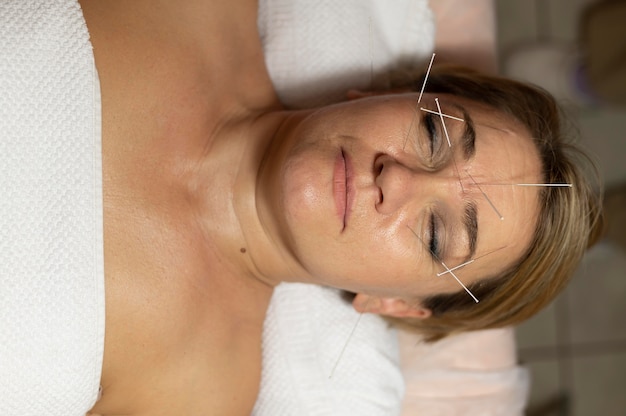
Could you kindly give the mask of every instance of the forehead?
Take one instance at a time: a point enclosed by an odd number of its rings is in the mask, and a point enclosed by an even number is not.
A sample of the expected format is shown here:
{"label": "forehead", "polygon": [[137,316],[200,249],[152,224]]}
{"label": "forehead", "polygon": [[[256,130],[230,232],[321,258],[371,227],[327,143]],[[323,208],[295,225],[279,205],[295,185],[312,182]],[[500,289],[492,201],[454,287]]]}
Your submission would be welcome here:
{"label": "forehead", "polygon": [[[463,199],[474,201],[477,208],[478,236],[475,258],[476,262],[459,272],[459,277],[470,283],[488,276],[493,276],[514,264],[523,254],[532,242],[539,213],[538,188],[516,186],[519,184],[540,182],[542,169],[538,150],[528,130],[514,117],[487,105],[466,99],[447,95],[437,96],[439,103],[437,111],[461,118],[468,118],[472,121],[459,121],[455,119],[444,118],[453,140],[459,137],[467,122],[471,123],[476,134],[474,158],[466,162],[457,155],[458,171],[461,183],[465,183]],[[428,107],[432,107],[433,95],[421,101]],[[450,267],[467,260],[457,256]]]}

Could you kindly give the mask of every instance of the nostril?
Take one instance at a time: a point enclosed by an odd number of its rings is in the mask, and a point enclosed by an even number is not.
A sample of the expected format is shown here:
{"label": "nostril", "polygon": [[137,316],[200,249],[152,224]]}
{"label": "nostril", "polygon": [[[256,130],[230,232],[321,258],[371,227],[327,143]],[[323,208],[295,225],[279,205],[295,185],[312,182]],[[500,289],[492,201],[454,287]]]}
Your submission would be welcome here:
{"label": "nostril", "polygon": [[384,166],[384,156],[383,154],[379,154],[374,160],[374,172],[376,176],[380,175],[382,173]]}
{"label": "nostril", "polygon": [[379,163],[376,163],[374,168],[376,176],[378,176],[382,173],[384,166],[385,165],[381,162],[377,162]]}

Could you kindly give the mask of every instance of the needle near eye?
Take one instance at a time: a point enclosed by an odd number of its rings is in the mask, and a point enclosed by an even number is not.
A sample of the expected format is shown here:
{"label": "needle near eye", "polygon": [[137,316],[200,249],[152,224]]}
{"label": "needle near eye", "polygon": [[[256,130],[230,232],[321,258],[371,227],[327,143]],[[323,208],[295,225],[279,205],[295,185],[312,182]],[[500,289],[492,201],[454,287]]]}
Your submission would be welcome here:
{"label": "needle near eye", "polygon": [[446,138],[448,143],[448,145],[451,149],[451,143],[443,117],[443,113],[442,113],[438,98],[435,98],[435,100],[439,113],[438,113],[441,119],[441,120]]}
{"label": "needle near eye", "polygon": [[407,227],[418,239],[431,254],[433,258],[443,266],[449,274],[453,276],[454,278],[462,287],[473,299],[477,304],[479,301],[472,293],[460,280],[448,266],[431,250],[417,233],[409,227]]}
{"label": "needle near eye", "polygon": [[482,189],[479,184],[475,181],[471,174],[466,170],[467,175],[471,178],[472,182],[477,186],[479,190],[492,208],[499,217],[501,221],[505,219],[497,209],[490,199]]}
{"label": "needle near eye", "polygon": [[434,59],[436,54],[434,53],[433,53],[428,67],[426,75],[424,79],[423,84],[421,88],[420,95],[419,95],[417,103],[420,104],[425,87],[425,86],[431,70]]}
{"label": "needle near eye", "polygon": [[446,114],[445,114],[431,110],[428,109],[423,107],[420,107],[420,110],[437,115],[439,115],[448,118],[463,122],[465,122],[466,121],[462,118],[457,117]]}
{"label": "needle near eye", "polygon": [[[435,97],[435,101],[439,112],[438,112],[444,131],[448,144],[449,148],[452,148],[451,143],[445,122],[443,116],[444,116],[439,103],[439,99]],[[462,191],[465,192],[465,190],[461,177],[459,169],[453,154],[452,159]]]}
{"label": "needle near eye", "polygon": [[[494,253],[507,247],[508,246],[503,246],[499,248],[486,253],[480,256],[474,258],[450,269],[450,271],[453,271],[459,269],[468,265],[474,262],[479,259]],[[443,271],[445,272],[437,273],[437,276],[441,276],[450,272],[447,271]]]}

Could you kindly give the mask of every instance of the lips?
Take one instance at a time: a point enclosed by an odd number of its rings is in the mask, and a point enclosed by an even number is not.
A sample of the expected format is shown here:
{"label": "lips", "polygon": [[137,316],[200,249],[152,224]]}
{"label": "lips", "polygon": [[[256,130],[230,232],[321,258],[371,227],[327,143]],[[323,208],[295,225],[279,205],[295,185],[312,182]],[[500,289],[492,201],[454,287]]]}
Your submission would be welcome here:
{"label": "lips", "polygon": [[342,231],[345,229],[350,211],[353,197],[353,193],[351,190],[351,184],[352,172],[350,161],[342,150],[336,159],[334,168],[333,187],[333,192],[337,214],[342,223]]}

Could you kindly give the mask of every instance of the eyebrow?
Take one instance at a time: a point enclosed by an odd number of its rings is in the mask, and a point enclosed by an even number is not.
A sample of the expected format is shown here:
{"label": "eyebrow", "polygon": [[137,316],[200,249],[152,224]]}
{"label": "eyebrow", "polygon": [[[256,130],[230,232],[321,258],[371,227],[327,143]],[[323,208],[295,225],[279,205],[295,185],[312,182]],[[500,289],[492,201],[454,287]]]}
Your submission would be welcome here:
{"label": "eyebrow", "polygon": [[469,201],[471,202],[466,203],[463,218],[463,224],[465,228],[468,238],[469,252],[467,256],[463,261],[468,261],[474,257],[476,252],[477,240],[478,232],[477,209],[476,203],[473,201]]}
{"label": "eyebrow", "polygon": [[469,161],[475,154],[475,146],[476,134],[473,120],[470,115],[464,107],[460,105],[455,103],[454,106],[461,110],[463,114],[465,128],[461,136],[461,144],[465,161]]}
{"label": "eyebrow", "polygon": [[[473,201],[469,201],[465,206],[463,218],[463,224],[467,234],[469,247],[468,254],[464,261],[468,261],[474,257],[476,252],[478,232],[477,209],[477,204]],[[465,107],[457,103],[451,103],[451,105],[461,111],[463,115],[464,123],[465,128],[461,136],[460,142],[464,159],[467,163],[475,154],[475,148],[476,134],[473,120]]]}

